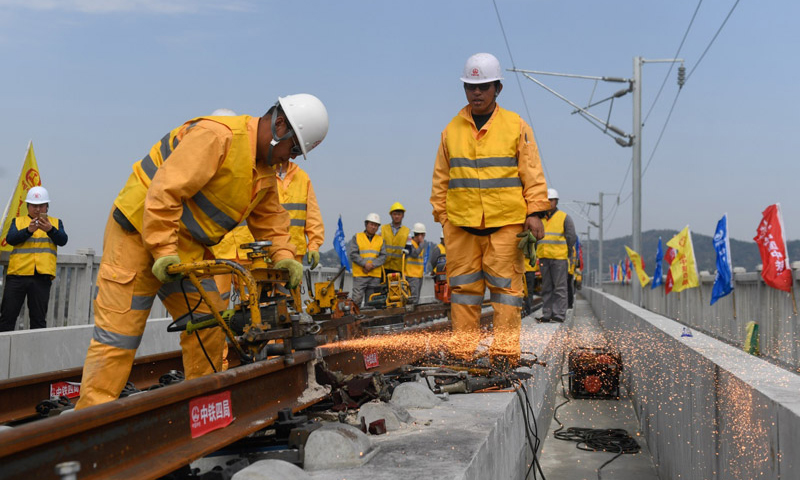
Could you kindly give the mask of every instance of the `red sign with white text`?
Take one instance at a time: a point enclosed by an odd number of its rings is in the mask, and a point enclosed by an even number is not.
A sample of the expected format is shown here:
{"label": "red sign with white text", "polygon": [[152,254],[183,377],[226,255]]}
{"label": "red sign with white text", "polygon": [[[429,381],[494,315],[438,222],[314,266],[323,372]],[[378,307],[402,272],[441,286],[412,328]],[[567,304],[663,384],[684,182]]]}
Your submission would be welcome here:
{"label": "red sign with white text", "polygon": [[222,428],[232,423],[233,417],[230,390],[219,394],[192,399],[189,406],[191,434],[192,438],[196,438],[217,429]]}
{"label": "red sign with white text", "polygon": [[379,366],[378,352],[371,352],[369,353],[365,353],[364,356],[365,368],[368,370]]}
{"label": "red sign with white text", "polygon": [[780,204],[769,205],[762,213],[763,217],[754,239],[758,246],[763,264],[762,277],[769,286],[784,291],[790,292],[792,287],[792,272],[790,268],[784,238],[782,217],[780,211]]}
{"label": "red sign with white text", "polygon": [[56,383],[50,384],[50,398],[57,398],[63,396],[70,398],[75,398],[80,396],[80,382],[70,382],[62,381]]}

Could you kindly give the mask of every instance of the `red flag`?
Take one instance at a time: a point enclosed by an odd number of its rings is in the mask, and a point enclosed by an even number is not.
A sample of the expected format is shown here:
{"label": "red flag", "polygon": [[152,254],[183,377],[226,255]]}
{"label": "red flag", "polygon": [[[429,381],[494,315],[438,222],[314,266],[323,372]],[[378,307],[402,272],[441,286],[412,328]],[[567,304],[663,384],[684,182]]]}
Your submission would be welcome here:
{"label": "red flag", "polygon": [[780,204],[775,204],[767,207],[762,213],[763,217],[758,227],[756,235],[753,240],[758,244],[763,266],[761,275],[767,285],[780,290],[790,292],[792,287],[792,273],[789,267],[786,244],[784,238],[784,230],[782,218],[780,211]]}
{"label": "red flag", "polygon": [[630,284],[631,280],[631,275],[632,265],[629,258],[627,256],[625,260],[626,264],[626,279]]}
{"label": "red flag", "polygon": [[672,290],[674,283],[671,271],[669,267],[675,258],[676,256],[676,251],[672,247],[668,247],[663,259],[663,260],[667,265],[667,273],[665,285],[665,295],[668,295]]}

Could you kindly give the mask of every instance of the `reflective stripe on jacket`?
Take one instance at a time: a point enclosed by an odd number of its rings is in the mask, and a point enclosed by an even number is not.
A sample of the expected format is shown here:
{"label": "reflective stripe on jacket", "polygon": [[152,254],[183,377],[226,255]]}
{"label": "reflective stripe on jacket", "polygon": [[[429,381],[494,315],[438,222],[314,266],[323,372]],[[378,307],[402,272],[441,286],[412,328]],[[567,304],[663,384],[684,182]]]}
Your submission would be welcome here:
{"label": "reflective stripe on jacket", "polygon": [[393,232],[391,224],[386,224],[382,226],[380,234],[383,238],[387,254],[387,258],[383,268],[390,270],[402,271],[402,259],[403,251],[408,241],[410,233],[409,227],[401,226],[398,230],[396,236]]}
{"label": "reflective stripe on jacket", "polygon": [[[372,240],[369,240],[364,232],[359,232],[356,236],[356,241],[360,256],[365,259],[377,259],[385,240],[379,235],[373,235]],[[361,266],[354,262],[352,263],[353,277],[381,277],[381,268],[379,267],[373,269],[366,273]]]}
{"label": "reflective stripe on jacket", "polygon": [[290,215],[290,226],[289,230],[292,242],[296,248],[296,255],[303,255],[308,250],[318,251],[324,241],[324,226],[319,208],[310,179],[306,172],[293,162],[288,162],[287,171],[283,179],[277,176],[277,182],[280,202]]}
{"label": "reflective stripe on jacket", "polygon": [[412,250],[412,254],[406,256],[405,269],[405,274],[407,277],[418,278],[422,278],[424,271],[424,263],[425,249],[420,249],[417,257],[413,256],[413,252],[419,248],[419,244],[415,241],[411,239]]}
{"label": "reflective stripe on jacket", "polygon": [[542,219],[542,223],[544,224],[545,234],[544,238],[538,241],[537,246],[537,257],[542,258],[568,260],[568,247],[564,229],[564,224],[566,217],[566,213],[558,209],[550,218]]}
{"label": "reflective stripe on jacket", "polygon": [[[55,278],[57,259],[57,245],[43,230],[37,230],[24,242],[14,246],[10,253],[7,275],[34,275],[34,273],[47,274]],[[20,230],[27,229],[32,220],[28,215],[14,218],[16,228]],[[58,218],[48,216],[49,223],[56,228],[59,224]]]}

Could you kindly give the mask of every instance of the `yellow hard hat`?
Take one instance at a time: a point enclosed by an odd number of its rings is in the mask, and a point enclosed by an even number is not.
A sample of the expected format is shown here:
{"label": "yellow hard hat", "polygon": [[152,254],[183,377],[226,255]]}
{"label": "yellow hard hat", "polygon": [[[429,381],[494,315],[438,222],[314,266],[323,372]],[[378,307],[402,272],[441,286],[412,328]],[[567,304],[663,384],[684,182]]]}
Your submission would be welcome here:
{"label": "yellow hard hat", "polygon": [[405,212],[406,210],[403,205],[399,202],[396,202],[392,204],[389,211],[390,211],[390,213],[394,211],[401,211]]}

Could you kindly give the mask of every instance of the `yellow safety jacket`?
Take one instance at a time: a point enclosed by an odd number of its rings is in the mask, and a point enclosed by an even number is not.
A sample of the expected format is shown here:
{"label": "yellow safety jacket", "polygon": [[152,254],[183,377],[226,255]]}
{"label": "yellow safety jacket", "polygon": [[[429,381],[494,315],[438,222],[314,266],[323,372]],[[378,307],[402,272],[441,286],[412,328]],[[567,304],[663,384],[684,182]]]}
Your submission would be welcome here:
{"label": "yellow safety jacket", "polygon": [[[408,255],[406,256],[405,275],[407,277],[418,278],[422,278],[424,273],[424,262],[425,250],[420,251],[418,258]],[[412,247],[415,251],[420,246],[415,240],[411,240]]]}
{"label": "yellow safety jacket", "polygon": [[180,225],[182,229],[186,229],[195,241],[207,246],[215,245],[230,231],[245,219],[266,194],[266,190],[261,190],[253,197],[251,189],[243,187],[239,179],[250,180],[252,176],[252,169],[255,164],[247,131],[248,116],[231,117],[198,117],[171,131],[152,147],[149,154],[133,165],[133,173],[114,202],[138,232],[142,232],[145,199],[148,188],[159,167],[165,162],[187,132],[199,121],[205,119],[223,124],[232,131],[233,137],[227,154],[215,175],[192,197],[184,201]]}
{"label": "yellow safety jacket", "polygon": [[[384,243],[384,239],[379,235],[373,235],[371,242],[367,237],[366,233],[360,231],[356,236],[356,240],[359,250],[359,254],[362,258],[369,259],[375,259],[377,258]],[[381,277],[381,267],[375,268],[369,272],[365,272],[361,266],[353,262],[352,266],[354,277]]]}
{"label": "yellow safety jacket", "polygon": [[[7,270],[7,275],[35,275],[33,273],[48,274],[52,277],[56,276],[57,253],[57,246],[43,230],[36,230],[24,243],[14,246],[9,257],[9,264]],[[14,218],[17,230],[27,229],[32,220],[28,215]],[[52,226],[59,226],[58,218],[47,216]]]}
{"label": "yellow safety jacket", "polygon": [[564,224],[566,217],[566,213],[558,209],[550,218],[542,219],[544,225],[545,235],[537,244],[537,255],[540,258],[557,259],[568,260],[568,247],[564,231]]}
{"label": "yellow safety jacket", "polygon": [[277,182],[280,202],[291,218],[289,231],[292,243],[296,246],[296,255],[304,255],[308,249],[318,251],[324,240],[324,227],[310,180],[306,172],[294,163],[290,161],[284,179],[277,178]]}
{"label": "yellow safety jacket", "polygon": [[461,115],[454,118],[446,128],[446,146],[449,153],[449,180],[446,199],[447,220],[455,226],[477,227],[482,225],[486,227],[499,227],[507,225],[524,223],[527,212],[527,205],[523,193],[517,160],[517,151],[520,135],[520,117],[515,113],[498,107],[490,120],[491,126],[479,140],[475,138],[474,125]]}
{"label": "yellow safety jacket", "polygon": [[255,240],[245,221],[223,237],[221,241],[210,249],[216,259],[222,259],[233,260],[238,262],[249,261],[247,254],[250,250],[245,250],[240,247],[242,244],[253,243]]}
{"label": "yellow safety jacket", "polygon": [[402,271],[402,258],[403,250],[407,243],[410,232],[409,228],[405,226],[400,227],[395,235],[392,230],[391,224],[384,224],[381,229],[381,236],[383,237],[386,249],[387,257],[385,264],[383,265],[385,269],[398,271]]}

